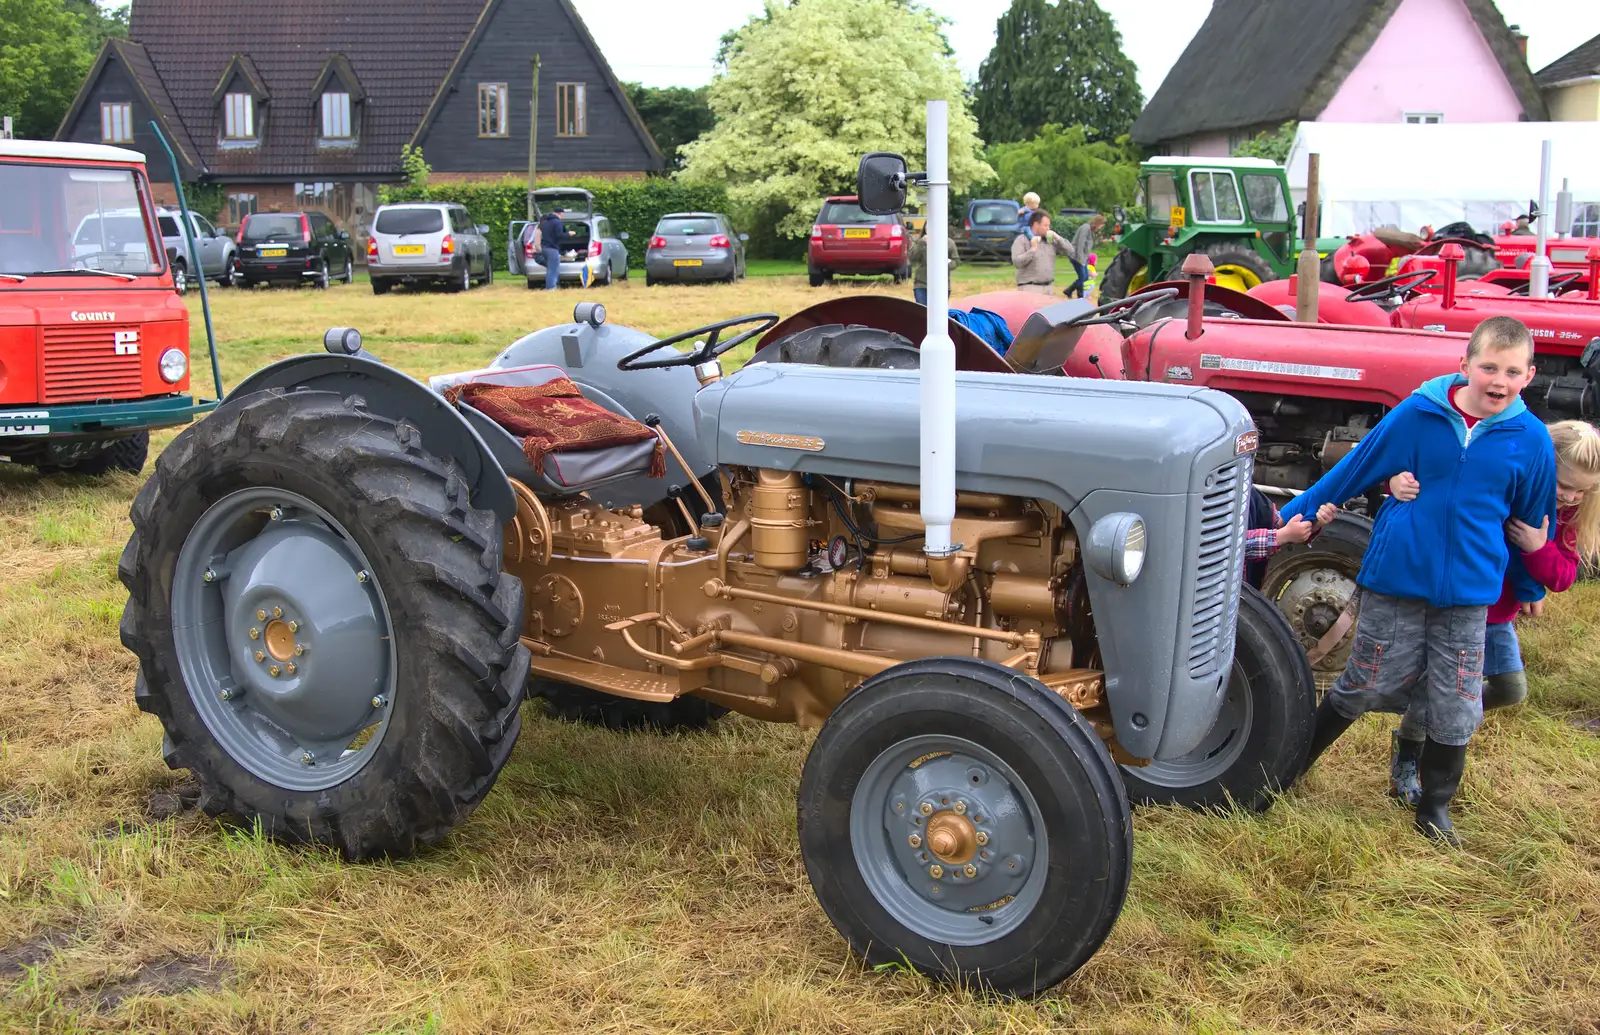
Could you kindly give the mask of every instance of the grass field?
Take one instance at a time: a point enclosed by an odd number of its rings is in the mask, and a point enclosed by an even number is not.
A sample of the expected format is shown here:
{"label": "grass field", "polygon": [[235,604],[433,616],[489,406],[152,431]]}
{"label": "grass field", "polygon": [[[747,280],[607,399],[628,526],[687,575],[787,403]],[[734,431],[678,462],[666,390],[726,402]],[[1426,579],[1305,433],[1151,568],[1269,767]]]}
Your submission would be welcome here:
{"label": "grass field", "polygon": [[[1105,949],[1057,992],[1033,1002],[1008,1002],[930,986],[912,974],[866,972],[850,955],[815,903],[797,853],[793,797],[809,734],[737,718],[690,737],[619,736],[530,715],[512,760],[484,806],[442,846],[410,861],[351,866],[324,852],[287,849],[198,815],[183,773],[164,768],[159,724],[133,706],[134,664],[116,634],[125,595],[114,574],[138,477],[48,479],[0,464],[0,1031],[244,1033],[779,1032],[1533,1032],[1600,1034],[1600,737],[1579,724],[1600,717],[1600,583],[1564,594],[1524,635],[1533,696],[1516,714],[1490,716],[1474,746],[1456,816],[1469,848],[1456,855],[1431,847],[1384,797],[1388,723],[1366,719],[1266,815],[1201,815],[1167,809],[1137,812],[1135,870],[1127,907]],[[911,290],[863,283],[817,291],[781,274],[729,286],[647,289],[639,279],[600,292],[533,293],[509,282],[463,296],[398,293],[377,299],[364,287],[212,294],[227,383],[278,357],[315,350],[327,325],[355,325],[382,358],[416,375],[481,365],[521,332],[569,318],[573,301],[603,297],[611,320],[663,334],[749,310],[791,312],[829,292]],[[957,294],[992,287],[987,279],[960,276]]]}

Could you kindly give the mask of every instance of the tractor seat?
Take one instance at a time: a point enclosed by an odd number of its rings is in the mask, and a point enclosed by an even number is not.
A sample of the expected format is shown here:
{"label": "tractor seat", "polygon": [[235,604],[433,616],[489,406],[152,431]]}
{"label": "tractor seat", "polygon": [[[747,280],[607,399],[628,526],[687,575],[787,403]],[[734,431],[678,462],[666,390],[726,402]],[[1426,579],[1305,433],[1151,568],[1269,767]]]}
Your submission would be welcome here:
{"label": "tractor seat", "polygon": [[613,481],[634,477],[663,477],[665,473],[663,442],[653,430],[632,418],[616,414],[583,397],[561,368],[550,364],[476,372],[442,390],[445,396],[481,436],[508,476],[519,480],[541,497],[564,497],[583,493]]}

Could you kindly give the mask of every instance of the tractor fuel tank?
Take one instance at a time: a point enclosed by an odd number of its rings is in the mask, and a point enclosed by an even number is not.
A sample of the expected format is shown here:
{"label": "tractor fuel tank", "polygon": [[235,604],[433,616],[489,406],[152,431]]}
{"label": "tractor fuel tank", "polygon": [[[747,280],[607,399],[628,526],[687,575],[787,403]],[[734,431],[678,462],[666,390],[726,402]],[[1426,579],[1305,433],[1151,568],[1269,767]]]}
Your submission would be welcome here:
{"label": "tractor fuel tank", "polygon": [[[1069,516],[1081,543],[1105,519],[1134,513],[1145,523],[1143,566],[1126,585],[1091,570],[1086,576],[1118,742],[1133,755],[1172,758],[1192,750],[1214,723],[1230,669],[1241,576],[1244,514],[1252,472],[1255,428],[1244,406],[1228,396],[1194,387],[1012,374],[957,372],[956,478],[958,490],[1053,502]],[[919,481],[919,385],[917,371],[827,368],[808,364],[754,364],[703,388],[695,399],[697,438],[718,464],[812,476],[814,491],[831,491],[821,480],[863,479],[912,485]]]}

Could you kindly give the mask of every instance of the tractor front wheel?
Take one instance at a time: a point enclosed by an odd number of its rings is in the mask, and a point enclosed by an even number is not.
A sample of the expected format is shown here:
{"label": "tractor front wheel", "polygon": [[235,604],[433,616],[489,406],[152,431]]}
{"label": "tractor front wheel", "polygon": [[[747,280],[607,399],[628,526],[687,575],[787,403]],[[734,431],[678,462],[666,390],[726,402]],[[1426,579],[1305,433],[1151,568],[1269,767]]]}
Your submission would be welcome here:
{"label": "tractor front wheel", "polygon": [[1146,766],[1123,765],[1122,772],[1130,797],[1142,804],[1170,804],[1192,808],[1241,807],[1256,810],[1268,808],[1275,795],[1288,788],[1302,771],[1314,723],[1317,689],[1305,653],[1285,619],[1262,594],[1246,584],[1240,602],[1233,667],[1223,703],[1213,727],[1198,747],[1180,758],[1150,761]]}
{"label": "tractor front wheel", "polygon": [[1112,260],[1101,279],[1098,297],[1100,305],[1120,299],[1143,288],[1147,281],[1147,259],[1124,248]]}
{"label": "tractor front wheel", "polygon": [[1107,938],[1121,911],[1131,872],[1132,836],[1129,806],[1114,764],[1092,726],[1071,705],[1036,680],[991,662],[965,657],[936,657],[896,665],[866,680],[829,715],[807,755],[798,796],[798,828],[803,861],[820,905],[854,951],[876,966],[908,966],[950,982],[971,982],[1004,994],[1033,995],[1055,986],[1084,964]]}
{"label": "tractor front wheel", "polygon": [[1268,565],[1262,581],[1263,594],[1281,611],[1310,658],[1318,688],[1326,690],[1344,669],[1353,645],[1355,623],[1358,613],[1356,581],[1372,531],[1372,519],[1342,509],[1333,521],[1307,544],[1293,544],[1279,551]]}
{"label": "tractor front wheel", "polygon": [[1217,284],[1241,292],[1246,292],[1263,282],[1278,279],[1277,274],[1262,256],[1245,244],[1233,241],[1223,241],[1208,246],[1203,250],[1215,268],[1215,279]]}
{"label": "tractor front wheel", "polygon": [[132,506],[133,533],[119,561],[119,577],[130,592],[121,627],[122,642],[139,657],[135,702],[162,722],[166,763],[195,775],[206,812],[236,817],[283,841],[330,844],[351,859],[406,855],[443,837],[465,819],[491,789],[517,738],[530,653],[519,642],[524,607],[521,582],[501,570],[503,531],[493,513],[473,507],[460,465],[426,451],[416,427],[369,410],[359,396],[307,390],[290,393],[263,392],[229,400],[166,447]]}

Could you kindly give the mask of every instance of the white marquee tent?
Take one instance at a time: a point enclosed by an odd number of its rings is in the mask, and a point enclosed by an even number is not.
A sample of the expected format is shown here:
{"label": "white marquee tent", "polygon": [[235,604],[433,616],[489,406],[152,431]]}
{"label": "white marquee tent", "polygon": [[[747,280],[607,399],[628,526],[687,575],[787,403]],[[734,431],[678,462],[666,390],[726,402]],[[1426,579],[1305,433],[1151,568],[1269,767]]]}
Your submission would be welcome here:
{"label": "white marquee tent", "polygon": [[[1542,141],[1553,141],[1549,209],[1552,220],[1564,177],[1573,194],[1575,221],[1600,217],[1600,122],[1461,123],[1428,125],[1300,122],[1285,168],[1296,206],[1305,198],[1309,154],[1319,153],[1320,235],[1343,236],[1386,226],[1411,231],[1465,220],[1480,232],[1495,233],[1500,224],[1528,211],[1529,201],[1538,198]],[[1572,229],[1548,226],[1549,233]]]}

